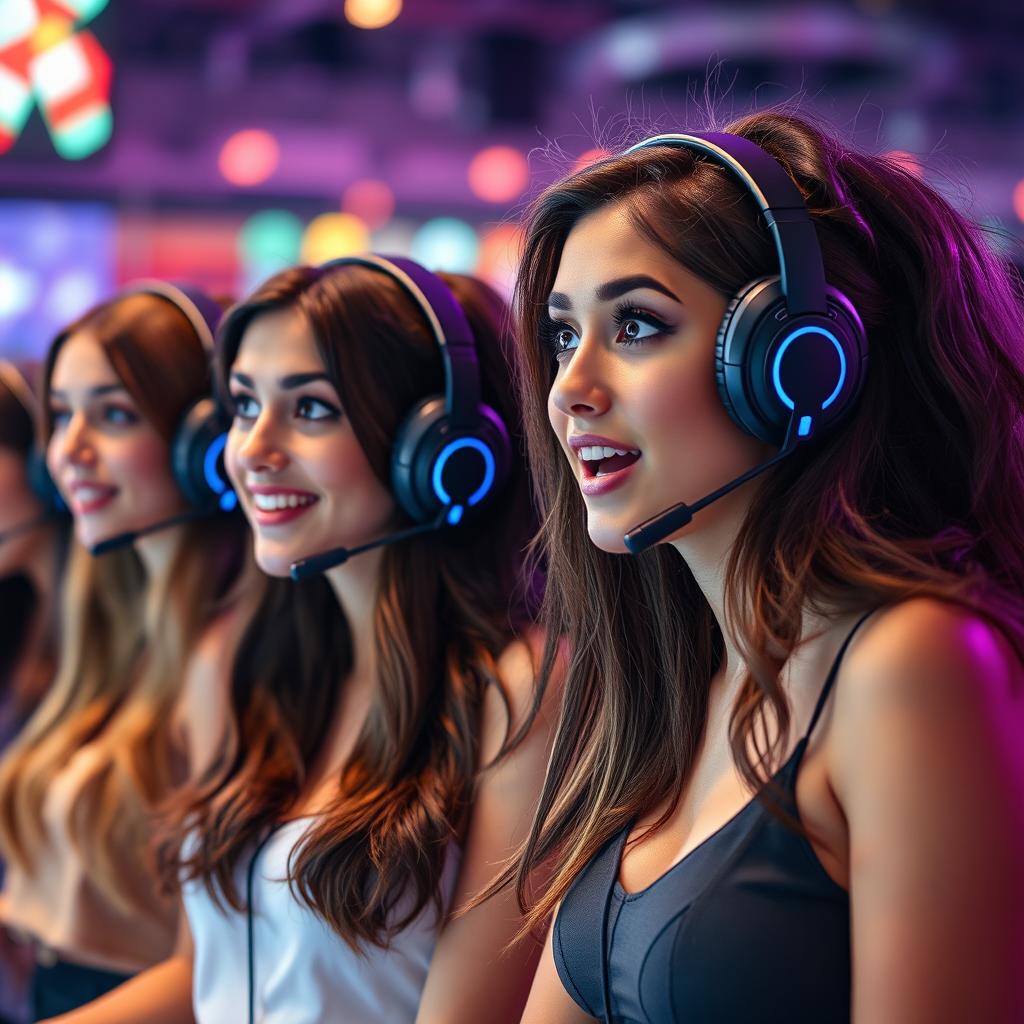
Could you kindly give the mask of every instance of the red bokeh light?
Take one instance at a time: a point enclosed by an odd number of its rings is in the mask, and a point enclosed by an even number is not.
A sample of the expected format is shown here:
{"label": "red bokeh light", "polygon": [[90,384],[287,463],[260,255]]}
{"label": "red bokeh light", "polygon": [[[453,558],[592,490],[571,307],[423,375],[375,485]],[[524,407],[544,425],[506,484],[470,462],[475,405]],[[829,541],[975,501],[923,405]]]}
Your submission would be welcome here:
{"label": "red bokeh light", "polygon": [[274,136],[263,130],[253,129],[238,132],[228,138],[221,150],[218,163],[221,174],[230,183],[237,186],[248,187],[262,184],[270,178],[277,168],[280,158],[280,148]]}

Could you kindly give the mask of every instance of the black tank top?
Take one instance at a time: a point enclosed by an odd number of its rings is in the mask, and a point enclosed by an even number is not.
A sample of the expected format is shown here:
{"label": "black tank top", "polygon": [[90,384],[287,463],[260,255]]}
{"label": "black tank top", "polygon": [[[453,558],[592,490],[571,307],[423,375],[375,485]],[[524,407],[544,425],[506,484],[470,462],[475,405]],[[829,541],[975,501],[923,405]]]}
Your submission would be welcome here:
{"label": "black tank top", "polygon": [[[632,825],[613,837],[574,881],[563,900],[553,928],[553,951],[557,972],[567,992],[584,1011],[611,1024],[829,1024],[850,1021],[851,973],[849,894],[826,873],[808,840],[788,825],[761,799],[764,789],[724,825],[641,892],[626,893],[618,880],[620,858]],[[771,798],[796,818],[795,780],[811,734],[821,714],[847,647],[866,615],[850,631],[832,665],[805,735],[774,777]]]}

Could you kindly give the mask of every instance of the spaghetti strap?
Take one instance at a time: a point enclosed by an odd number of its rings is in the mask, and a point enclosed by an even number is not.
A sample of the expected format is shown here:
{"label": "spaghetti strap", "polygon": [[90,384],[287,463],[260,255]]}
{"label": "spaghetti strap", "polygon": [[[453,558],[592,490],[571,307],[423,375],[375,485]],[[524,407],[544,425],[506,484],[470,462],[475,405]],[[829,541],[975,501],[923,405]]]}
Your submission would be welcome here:
{"label": "spaghetti strap", "polygon": [[848,633],[833,662],[817,702],[808,727],[802,740],[806,744],[809,740],[811,735],[823,710],[838,673],[841,663],[849,645],[855,635],[864,622],[877,610],[873,608],[861,616]]}

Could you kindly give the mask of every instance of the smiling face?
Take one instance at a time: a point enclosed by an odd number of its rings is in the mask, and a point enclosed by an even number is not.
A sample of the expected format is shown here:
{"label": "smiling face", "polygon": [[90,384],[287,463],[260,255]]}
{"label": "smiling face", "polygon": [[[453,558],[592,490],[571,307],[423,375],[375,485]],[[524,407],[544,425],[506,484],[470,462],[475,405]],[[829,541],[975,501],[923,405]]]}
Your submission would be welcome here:
{"label": "smiling face", "polygon": [[354,547],[387,532],[396,517],[396,506],[392,496],[373,471],[327,375],[308,322],[297,310],[291,308],[259,314],[247,327],[230,370],[229,387],[235,413],[226,448],[226,467],[255,533],[255,553],[258,564],[268,575],[287,576],[292,562],[341,546]]}
{"label": "smiling face", "polygon": [[185,511],[187,503],[171,472],[169,446],[156,428],[143,417],[135,400],[115,372],[100,344],[86,328],[71,335],[63,344],[53,366],[49,389],[50,414],[53,426],[47,449],[47,465],[74,517],[76,536],[88,548],[119,534],[133,531]]}
{"label": "smiling face", "polygon": [[[753,466],[771,450],[733,424],[718,397],[714,372],[714,342],[726,305],[726,298],[638,232],[622,204],[609,204],[581,218],[567,236],[549,301],[546,332],[559,366],[548,399],[549,420],[583,492],[591,541],[604,551],[624,552],[623,535],[636,525],[680,501],[693,502]],[[701,512],[683,532],[692,534],[746,505],[748,490],[743,488]]]}

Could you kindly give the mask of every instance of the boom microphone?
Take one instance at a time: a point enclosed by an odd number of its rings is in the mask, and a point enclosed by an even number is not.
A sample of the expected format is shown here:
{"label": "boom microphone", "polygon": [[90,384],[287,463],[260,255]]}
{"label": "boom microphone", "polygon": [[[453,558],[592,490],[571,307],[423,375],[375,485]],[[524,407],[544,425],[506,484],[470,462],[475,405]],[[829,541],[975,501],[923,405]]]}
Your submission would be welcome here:
{"label": "boom microphone", "polygon": [[342,564],[358,554],[440,529],[446,524],[448,510],[446,507],[437,518],[431,522],[415,526],[351,549],[341,547],[297,561],[290,566],[290,575],[293,580],[300,581]]}
{"label": "boom microphone", "polygon": [[135,539],[210,515],[214,510],[207,508],[201,509],[192,509],[186,512],[154,523],[136,530],[116,535],[106,540],[101,541],[89,548],[90,554],[94,556],[100,556],[134,543]]}
{"label": "boom microphone", "polygon": [[694,514],[718,500],[788,457],[795,451],[799,440],[795,433],[791,422],[784,445],[776,455],[764,462],[759,464],[692,504],[679,503],[659,513],[629,530],[623,538],[628,551],[633,554],[639,554],[667,537],[690,522]]}

